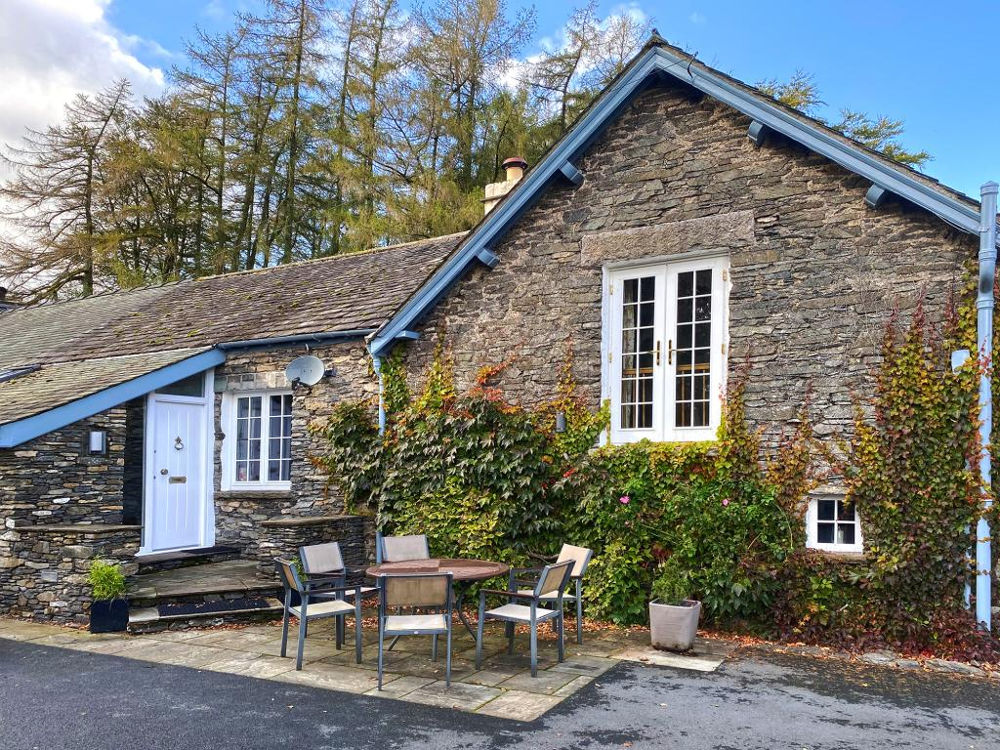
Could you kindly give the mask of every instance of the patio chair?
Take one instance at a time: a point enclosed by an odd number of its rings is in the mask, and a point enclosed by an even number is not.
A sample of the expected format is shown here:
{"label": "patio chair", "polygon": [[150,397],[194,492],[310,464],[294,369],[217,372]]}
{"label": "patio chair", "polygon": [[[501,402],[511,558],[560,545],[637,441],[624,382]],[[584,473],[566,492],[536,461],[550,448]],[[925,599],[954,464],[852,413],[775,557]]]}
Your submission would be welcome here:
{"label": "patio chair", "polygon": [[[446,685],[450,686],[452,642],[452,585],[453,581],[451,572],[430,574],[384,574],[379,576],[379,595],[378,690],[382,689],[384,661],[384,642],[387,637],[395,638],[414,635],[432,635],[432,659],[437,660],[438,635],[446,635]],[[412,614],[389,614],[402,609],[414,610]],[[426,611],[421,614],[415,613],[418,609]]]}
{"label": "patio chair", "polygon": [[[573,561],[566,561],[544,566],[532,591],[526,592],[507,590],[481,589],[480,594],[479,612],[476,645],[476,669],[481,667],[484,625],[487,620],[505,621],[508,640],[508,653],[512,653],[516,624],[528,624],[530,629],[530,660],[532,677],[537,676],[537,639],[539,623],[552,620],[556,629],[558,661],[564,661],[563,595],[573,568]],[[490,610],[486,609],[486,595],[495,595],[508,598],[508,603]],[[527,603],[519,604],[513,600],[520,600]],[[552,605],[547,608],[543,604]]]}
{"label": "patio chair", "polygon": [[[569,561],[573,561],[573,568],[570,575],[570,581],[575,584],[575,592],[563,594],[563,601],[575,602],[576,635],[577,643],[582,644],[583,607],[582,602],[582,579],[586,572],[593,554],[593,550],[568,544],[563,544],[556,561],[558,563]],[[510,578],[509,589],[518,591],[522,593],[531,593],[531,589],[518,589],[519,586],[529,585],[533,586],[537,579],[524,579],[525,574],[532,573],[536,576],[540,573],[541,568],[515,568],[510,571]],[[551,601],[544,597],[542,601]]]}
{"label": "patio chair", "polygon": [[383,536],[379,534],[377,538],[378,563],[400,562],[414,560],[423,560],[430,559],[429,545],[426,535]]}
{"label": "patio chair", "polygon": [[[318,593],[322,591],[324,585],[347,587],[347,573],[363,573],[363,569],[348,571],[344,563],[338,541],[299,547],[299,555],[303,570],[309,583],[315,582],[317,586],[313,593]],[[361,596],[364,597],[377,591],[374,586],[361,586]],[[343,641],[343,629],[344,621],[341,617],[337,619],[337,627],[340,631],[339,636]]]}
{"label": "patio chair", "polygon": [[[302,581],[293,563],[287,559],[275,558],[276,567],[285,592],[283,606],[282,637],[280,655],[286,657],[289,621],[292,614],[299,619],[296,665],[296,670],[302,670],[303,651],[307,630],[307,623],[311,620],[338,617],[336,632],[336,648],[341,649],[343,642],[343,618],[353,614],[355,618],[355,639],[356,661],[360,664],[362,656],[362,641],[361,586],[333,586],[328,583],[320,585]],[[300,603],[297,607],[292,604],[292,591],[299,593]],[[353,593],[354,604],[347,602],[344,597],[347,592]]]}

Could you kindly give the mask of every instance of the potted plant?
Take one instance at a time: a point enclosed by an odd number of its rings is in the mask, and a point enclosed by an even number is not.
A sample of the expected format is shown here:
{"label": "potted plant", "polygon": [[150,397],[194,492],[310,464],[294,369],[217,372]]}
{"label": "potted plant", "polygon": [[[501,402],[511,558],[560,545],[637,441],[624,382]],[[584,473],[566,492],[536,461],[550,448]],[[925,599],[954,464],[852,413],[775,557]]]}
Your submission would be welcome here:
{"label": "potted plant", "polygon": [[675,570],[668,560],[662,567],[653,585],[653,598],[649,605],[650,630],[652,647],[674,651],[687,651],[692,647],[696,636],[702,603],[690,598],[690,588],[686,576],[680,571]]}
{"label": "potted plant", "polygon": [[129,614],[129,603],[125,598],[126,582],[118,564],[100,560],[93,560],[87,577],[93,589],[93,599],[90,610],[90,633],[122,632],[127,629]]}

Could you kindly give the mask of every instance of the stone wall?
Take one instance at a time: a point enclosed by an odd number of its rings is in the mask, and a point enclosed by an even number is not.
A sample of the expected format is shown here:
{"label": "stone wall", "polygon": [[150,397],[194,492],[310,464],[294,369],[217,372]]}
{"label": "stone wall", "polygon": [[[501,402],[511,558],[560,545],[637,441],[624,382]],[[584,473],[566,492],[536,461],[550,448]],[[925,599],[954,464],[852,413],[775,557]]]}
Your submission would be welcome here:
{"label": "stone wall", "polygon": [[18,616],[43,618],[56,621],[88,623],[92,589],[87,580],[90,564],[95,559],[117,562],[126,576],[134,574],[138,567],[134,557],[139,548],[140,526],[97,524],[48,524],[8,528],[0,532],[0,613]]}
{"label": "stone wall", "polygon": [[[374,559],[374,518],[350,515],[334,515],[330,516],[278,517],[263,521],[258,528],[256,542],[248,551],[258,562],[258,570],[261,576],[273,576],[275,572],[274,558],[296,559],[301,546],[335,541],[339,543],[345,565],[349,571],[359,571]],[[364,573],[356,573],[348,578],[350,582],[364,582]]]}
{"label": "stone wall", "polygon": [[819,435],[850,429],[852,392],[866,393],[886,320],[895,305],[908,312],[924,292],[930,316],[940,316],[948,296],[961,279],[963,263],[976,257],[977,239],[956,232],[930,214],[892,199],[875,211],[863,204],[868,182],[777,135],[759,149],[745,137],[750,120],[710,98],[693,98],[688,90],[659,87],[639,96],[578,161],[586,180],[580,188],[557,180],[494,249],[501,261],[493,270],[478,266],[438,305],[421,326],[425,336],[408,346],[407,362],[412,378],[424,371],[433,354],[435,332],[446,331],[460,386],[470,385],[478,368],[515,358],[498,382],[506,395],[528,405],[551,397],[570,341],[574,351],[574,371],[582,391],[596,407],[600,400],[602,264],[613,261],[666,257],[689,250],[728,251],[730,257],[729,366],[749,360],[748,415],[774,437],[794,415],[810,382],[814,390],[814,414]]}
{"label": "stone wall", "polygon": [[261,523],[272,518],[340,515],[343,511],[343,502],[334,489],[327,487],[325,476],[311,464],[309,457],[321,453],[324,445],[308,431],[309,424],[328,416],[334,404],[342,400],[368,397],[377,398],[377,386],[363,342],[359,340],[311,347],[310,353],[322,359],[330,373],[312,387],[296,386],[293,391],[292,422],[292,465],[289,491],[222,490],[222,452],[225,435],[221,417],[223,393],[290,387],[283,371],[291,360],[305,353],[302,345],[231,352],[225,364],[216,369],[215,420],[216,424],[215,473],[215,495],[217,542],[246,545],[248,557],[257,557],[256,547],[261,543]]}
{"label": "stone wall", "polygon": [[[126,408],[118,407],[47,434],[11,449],[0,449],[0,515],[9,529],[15,525],[76,523],[121,523],[125,456]],[[89,434],[92,429],[107,430],[107,451],[105,455],[90,455],[89,450]]]}

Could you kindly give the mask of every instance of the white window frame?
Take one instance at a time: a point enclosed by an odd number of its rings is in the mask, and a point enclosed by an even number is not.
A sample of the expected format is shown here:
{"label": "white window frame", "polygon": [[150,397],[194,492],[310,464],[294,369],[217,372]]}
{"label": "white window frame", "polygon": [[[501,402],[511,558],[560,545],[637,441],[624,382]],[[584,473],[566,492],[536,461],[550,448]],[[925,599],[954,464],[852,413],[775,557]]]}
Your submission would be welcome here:
{"label": "white window frame", "polygon": [[[860,514],[855,506],[853,523],[855,530],[855,540],[854,544],[832,543],[818,542],[818,503],[822,500],[836,501],[840,503],[844,501],[844,496],[839,494],[824,494],[810,497],[806,515],[807,540],[806,544],[807,548],[840,553],[862,553],[864,549]],[[848,523],[837,520],[833,523]]]}
{"label": "white window frame", "polygon": [[[603,273],[602,317],[602,398],[610,403],[611,414],[610,443],[620,444],[642,440],[681,442],[715,440],[721,420],[723,394],[726,378],[728,347],[729,258],[727,254],[687,254],[667,258],[604,266]],[[711,336],[709,425],[693,427],[677,427],[675,400],[677,301],[677,278],[680,273],[706,269],[713,270]],[[660,348],[659,362],[654,361],[654,394],[653,425],[648,428],[622,428],[621,423],[621,391],[620,374],[622,330],[622,300],[624,280],[640,276],[656,277],[656,302],[654,337]]]}
{"label": "white window frame", "polygon": [[221,424],[225,436],[222,448],[222,466],[221,487],[223,491],[241,490],[252,491],[287,491],[291,489],[291,480],[276,480],[238,481],[236,477],[237,431],[237,403],[239,398],[262,397],[261,443],[262,447],[261,468],[262,477],[266,475],[268,459],[267,448],[270,442],[270,414],[266,411],[271,396],[288,396],[292,394],[291,390],[284,389],[266,390],[227,391],[223,395],[221,409]]}

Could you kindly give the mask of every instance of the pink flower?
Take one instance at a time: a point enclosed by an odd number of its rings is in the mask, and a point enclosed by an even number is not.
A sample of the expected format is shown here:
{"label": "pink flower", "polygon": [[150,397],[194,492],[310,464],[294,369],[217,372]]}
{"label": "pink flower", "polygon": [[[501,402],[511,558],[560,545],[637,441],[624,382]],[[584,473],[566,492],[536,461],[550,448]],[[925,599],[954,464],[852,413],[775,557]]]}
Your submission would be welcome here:
{"label": "pink flower", "polygon": [[630,500],[629,496],[625,495],[623,495],[623,496],[619,498],[619,502],[624,505],[625,505],[629,504]]}
{"label": "pink flower", "polygon": [[724,507],[729,505],[730,501],[729,498],[725,498],[722,500],[722,504]]}

